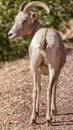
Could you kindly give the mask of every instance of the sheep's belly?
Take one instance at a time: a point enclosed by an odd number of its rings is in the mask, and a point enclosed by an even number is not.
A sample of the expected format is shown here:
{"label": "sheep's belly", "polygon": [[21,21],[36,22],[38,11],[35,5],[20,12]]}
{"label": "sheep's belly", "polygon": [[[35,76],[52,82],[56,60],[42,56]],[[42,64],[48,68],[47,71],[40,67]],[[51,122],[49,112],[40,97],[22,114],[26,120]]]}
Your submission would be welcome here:
{"label": "sheep's belly", "polygon": [[48,75],[49,73],[48,67],[45,65],[43,65],[39,67],[39,69],[41,73],[41,74],[45,75]]}

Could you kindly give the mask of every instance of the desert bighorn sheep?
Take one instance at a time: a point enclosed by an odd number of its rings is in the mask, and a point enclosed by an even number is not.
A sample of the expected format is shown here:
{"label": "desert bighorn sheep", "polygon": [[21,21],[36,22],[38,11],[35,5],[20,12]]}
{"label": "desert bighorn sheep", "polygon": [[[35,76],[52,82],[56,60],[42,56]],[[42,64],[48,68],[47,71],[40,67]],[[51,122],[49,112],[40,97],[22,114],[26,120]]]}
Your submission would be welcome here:
{"label": "desert bighorn sheep", "polygon": [[33,77],[34,86],[33,91],[33,106],[32,115],[30,120],[30,124],[32,124],[36,122],[36,114],[38,114],[39,110],[39,97],[41,86],[40,87],[40,82],[41,74],[48,75],[49,73],[49,79],[48,84],[49,82],[47,89],[47,110],[46,121],[48,125],[50,123],[52,118],[52,114],[56,112],[56,86],[57,82],[61,69],[64,65],[66,61],[65,47],[64,46],[61,39],[60,35],[54,30],[50,28],[46,28],[41,25],[36,16],[36,12],[34,8],[32,7],[36,7],[38,6],[43,7],[49,14],[49,9],[47,5],[41,2],[37,1],[34,2],[30,2],[30,3],[25,2],[24,1],[20,7],[19,12],[15,19],[15,23],[12,28],[9,32],[8,35],[10,39],[14,39],[22,36],[28,34],[26,35],[31,35],[29,36],[33,37],[33,38],[29,47],[29,52],[30,60],[31,70]]}

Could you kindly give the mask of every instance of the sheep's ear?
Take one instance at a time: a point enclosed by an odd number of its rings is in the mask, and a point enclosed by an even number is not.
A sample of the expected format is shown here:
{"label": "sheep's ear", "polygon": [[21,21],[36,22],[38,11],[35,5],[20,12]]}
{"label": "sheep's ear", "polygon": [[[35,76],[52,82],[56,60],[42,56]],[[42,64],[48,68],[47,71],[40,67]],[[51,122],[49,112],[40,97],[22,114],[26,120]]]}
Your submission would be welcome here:
{"label": "sheep's ear", "polygon": [[35,13],[31,13],[30,17],[32,18],[30,19],[36,19],[37,18],[37,14]]}
{"label": "sheep's ear", "polygon": [[30,9],[30,15],[31,19],[35,20],[37,17],[37,11],[34,7],[31,11]]}
{"label": "sheep's ear", "polygon": [[23,11],[25,7],[28,3],[29,2],[23,2],[20,7],[19,11]]}

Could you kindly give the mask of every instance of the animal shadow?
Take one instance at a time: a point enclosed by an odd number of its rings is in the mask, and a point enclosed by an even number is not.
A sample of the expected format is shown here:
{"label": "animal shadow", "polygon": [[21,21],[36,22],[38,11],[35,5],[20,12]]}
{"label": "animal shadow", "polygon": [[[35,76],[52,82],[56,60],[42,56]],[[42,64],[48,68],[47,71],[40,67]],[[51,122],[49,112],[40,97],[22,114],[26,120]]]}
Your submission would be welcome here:
{"label": "animal shadow", "polygon": [[58,126],[69,125],[73,125],[73,117],[72,119],[73,115],[73,112],[69,112],[71,113],[58,114],[57,115],[56,117],[60,120],[57,120],[52,122],[52,126]]}

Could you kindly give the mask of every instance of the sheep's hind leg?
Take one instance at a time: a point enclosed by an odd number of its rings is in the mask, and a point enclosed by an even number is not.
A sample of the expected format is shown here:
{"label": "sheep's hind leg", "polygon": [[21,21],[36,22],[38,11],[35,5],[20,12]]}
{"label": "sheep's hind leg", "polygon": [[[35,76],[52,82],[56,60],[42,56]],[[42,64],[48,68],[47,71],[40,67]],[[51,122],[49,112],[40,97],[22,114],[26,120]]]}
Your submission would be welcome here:
{"label": "sheep's hind leg", "polygon": [[34,84],[33,93],[33,103],[32,104],[33,108],[31,117],[30,122],[30,124],[32,124],[36,123],[36,106],[37,94],[37,83],[38,85],[37,78],[37,71],[34,71],[33,74],[33,80]]}
{"label": "sheep's hind leg", "polygon": [[55,82],[55,76],[56,78],[55,71],[54,67],[53,67],[50,65],[48,65],[49,73],[49,84],[47,88],[47,109],[46,122],[47,126],[51,124],[52,117],[51,114],[51,108],[52,94],[52,89]]}
{"label": "sheep's hind leg", "polygon": [[57,71],[56,76],[55,82],[53,86],[52,93],[52,98],[51,109],[51,113],[52,117],[54,114],[55,116],[57,112],[56,103],[56,95],[57,83],[60,71]]}
{"label": "sheep's hind leg", "polygon": [[57,112],[56,103],[56,91],[57,79],[59,78],[56,78],[55,83],[52,90],[52,98],[51,109],[51,113],[52,117],[54,114],[55,116]]}
{"label": "sheep's hind leg", "polygon": [[39,101],[41,88],[41,82],[40,84],[41,80],[41,76],[39,72],[38,74],[37,81],[38,79],[37,86],[37,93],[36,106],[36,113],[38,116],[39,112]]}

